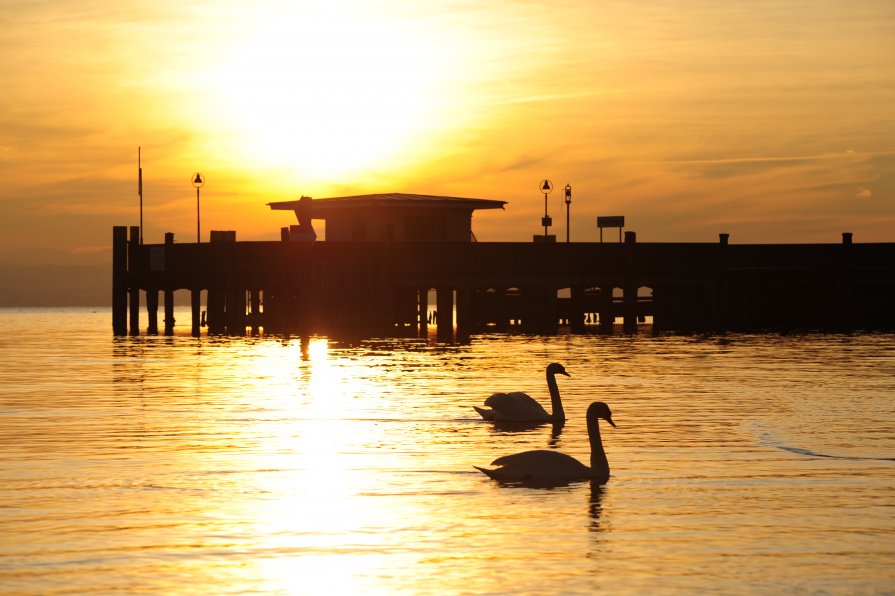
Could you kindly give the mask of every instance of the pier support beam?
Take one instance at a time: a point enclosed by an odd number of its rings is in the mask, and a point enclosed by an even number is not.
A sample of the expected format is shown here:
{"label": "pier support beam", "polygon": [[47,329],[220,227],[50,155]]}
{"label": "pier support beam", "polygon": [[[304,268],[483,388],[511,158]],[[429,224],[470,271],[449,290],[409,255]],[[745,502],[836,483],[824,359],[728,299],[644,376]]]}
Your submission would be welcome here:
{"label": "pier support beam", "polygon": [[[167,336],[173,335],[175,322],[174,311],[174,290],[169,286],[164,289],[164,334]],[[165,234],[165,242],[166,260],[168,256],[167,254],[174,241],[174,234],[170,232]]]}
{"label": "pier support beam", "polygon": [[438,287],[436,291],[436,313],[437,333],[439,337],[450,338],[453,334],[453,310],[454,304],[453,289],[448,287]]}
{"label": "pier support beam", "polygon": [[207,290],[206,308],[207,312],[207,322],[208,334],[213,335],[219,335],[224,333],[226,329],[226,313],[225,309],[226,299],[226,293],[224,289],[218,286],[210,286]]}
{"label": "pier support beam", "polygon": [[261,295],[260,290],[256,289],[249,290],[250,327],[251,327],[251,335],[258,335],[261,324],[261,313],[260,309],[261,301]]}
{"label": "pier support beam", "polygon": [[147,316],[148,322],[147,333],[153,335],[158,335],[158,290],[155,288],[149,288],[145,291]]}
{"label": "pier support beam", "polygon": [[127,226],[114,226],[113,231],[112,303],[113,311],[113,335],[127,335]]}
{"label": "pier support beam", "polygon": [[130,236],[128,248],[128,278],[129,300],[129,317],[130,335],[134,336],[139,335],[139,320],[140,288],[136,278],[137,260],[136,256],[139,245],[139,226],[130,226]]}
{"label": "pier support beam", "polygon": [[173,335],[175,322],[174,311],[174,290],[168,288],[163,291],[164,297],[164,335],[168,336]]}
{"label": "pier support beam", "polygon": [[192,336],[199,337],[200,333],[201,319],[201,288],[195,288],[191,290],[191,312],[192,316],[191,331]]}
{"label": "pier support beam", "polygon": [[245,335],[246,329],[246,293],[245,289],[240,288],[232,278],[226,291],[226,315],[227,333],[230,335]]}
{"label": "pier support beam", "polygon": [[427,334],[428,326],[428,287],[417,290],[418,301],[417,316],[418,330],[421,335]]}
{"label": "pier support beam", "polygon": [[719,233],[719,275],[717,287],[716,313],[715,314],[714,327],[716,331],[722,332],[727,330],[728,324],[728,315],[730,307],[728,264],[729,233]]}
{"label": "pier support beam", "polygon": [[636,233],[632,231],[624,232],[626,250],[625,263],[626,261],[625,273],[625,280],[623,290],[623,325],[624,331],[629,332],[636,330],[637,322],[637,297],[638,289],[635,252],[636,246]]}
{"label": "pier support beam", "polygon": [[854,328],[854,320],[852,315],[853,301],[853,234],[845,231],[842,235],[841,255],[841,266],[838,278],[839,291],[838,308],[835,314],[833,323],[837,329],[849,331]]}

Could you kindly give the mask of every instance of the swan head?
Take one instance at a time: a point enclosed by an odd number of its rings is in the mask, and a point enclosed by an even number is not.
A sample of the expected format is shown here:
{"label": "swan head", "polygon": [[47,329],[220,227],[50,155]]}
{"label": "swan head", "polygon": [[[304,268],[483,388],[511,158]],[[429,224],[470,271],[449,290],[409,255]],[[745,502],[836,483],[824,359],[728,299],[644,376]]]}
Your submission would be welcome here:
{"label": "swan head", "polygon": [[547,374],[553,374],[551,375],[561,374],[567,376],[571,376],[560,363],[552,363],[548,365],[546,370]]}
{"label": "swan head", "polygon": [[588,422],[592,421],[596,422],[597,419],[601,418],[605,420],[614,427],[616,426],[611,417],[611,411],[607,404],[603,402],[594,402],[589,405],[586,415]]}

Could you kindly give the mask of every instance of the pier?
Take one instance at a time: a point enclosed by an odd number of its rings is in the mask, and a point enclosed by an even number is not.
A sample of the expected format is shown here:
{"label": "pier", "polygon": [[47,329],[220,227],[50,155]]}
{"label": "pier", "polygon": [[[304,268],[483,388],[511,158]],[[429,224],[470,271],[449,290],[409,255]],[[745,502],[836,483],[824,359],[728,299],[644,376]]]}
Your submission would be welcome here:
{"label": "pier", "polygon": [[[192,313],[192,334],[199,335],[204,314],[208,334],[285,333],[426,333],[433,324],[440,336],[513,328],[529,332],[550,332],[565,324],[573,332],[610,328],[618,322],[628,331],[650,316],[655,329],[693,332],[823,330],[895,330],[895,243],[855,243],[848,232],[838,242],[826,244],[734,244],[726,233],[710,243],[639,243],[635,232],[625,232],[623,242],[599,243],[408,241],[378,240],[296,241],[285,228],[280,241],[238,242],[234,231],[214,231],[206,243],[179,243],[169,233],[161,244],[141,244],[138,226],[113,228],[113,330],[115,334],[174,333],[174,291],[189,290]],[[139,329],[140,293],[148,313],[147,329]],[[431,321],[429,297],[434,289],[437,317]],[[159,326],[160,295],[164,310],[163,325]]]}

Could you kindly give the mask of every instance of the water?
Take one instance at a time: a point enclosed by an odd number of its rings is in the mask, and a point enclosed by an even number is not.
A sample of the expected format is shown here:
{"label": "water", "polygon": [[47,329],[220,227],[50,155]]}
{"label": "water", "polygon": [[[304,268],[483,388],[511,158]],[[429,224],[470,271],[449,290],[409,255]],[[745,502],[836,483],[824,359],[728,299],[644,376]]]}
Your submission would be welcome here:
{"label": "water", "polygon": [[[819,593],[895,593],[895,335],[602,336],[474,336],[468,345],[448,345],[432,340],[369,340],[350,345],[319,338],[111,337],[111,314],[103,310],[0,310],[0,591],[11,594],[140,592],[157,594],[450,593]],[[588,461],[584,411],[595,398],[609,403],[617,428],[602,427],[613,476],[604,487],[582,483],[556,488],[502,487],[472,468],[505,453],[552,447]],[[495,390],[525,390],[546,404],[545,365],[561,361],[574,376],[558,379],[569,421],[558,433],[550,425],[505,431],[478,420],[472,408]]]}

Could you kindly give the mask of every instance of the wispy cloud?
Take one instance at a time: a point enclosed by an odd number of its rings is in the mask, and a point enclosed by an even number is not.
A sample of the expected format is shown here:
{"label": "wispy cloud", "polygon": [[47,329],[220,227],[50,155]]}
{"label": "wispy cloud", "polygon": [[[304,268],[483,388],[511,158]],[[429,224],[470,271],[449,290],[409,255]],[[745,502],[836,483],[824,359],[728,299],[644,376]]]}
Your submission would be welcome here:
{"label": "wispy cloud", "polygon": [[823,153],[812,155],[778,156],[750,156],[723,158],[689,159],[681,160],[663,160],[659,163],[703,165],[714,165],[754,163],[773,163],[804,162],[826,160],[838,160],[850,158],[863,158],[879,156],[895,155],[895,150],[891,151],[859,152],[851,150],[835,153]]}

